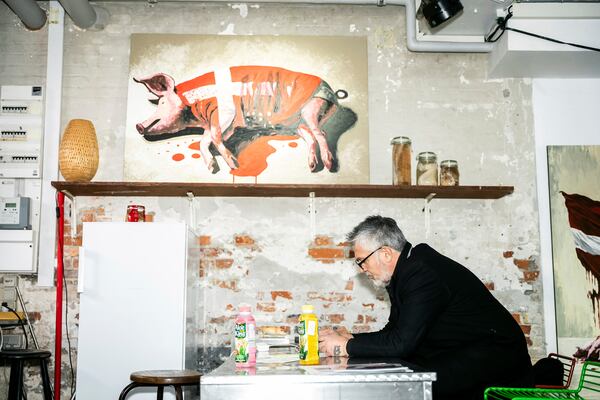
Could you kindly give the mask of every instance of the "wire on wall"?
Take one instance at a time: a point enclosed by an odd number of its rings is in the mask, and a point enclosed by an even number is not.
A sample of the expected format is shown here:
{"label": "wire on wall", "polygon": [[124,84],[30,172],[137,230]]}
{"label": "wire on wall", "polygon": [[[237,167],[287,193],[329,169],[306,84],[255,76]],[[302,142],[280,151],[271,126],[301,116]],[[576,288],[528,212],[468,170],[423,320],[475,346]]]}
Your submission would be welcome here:
{"label": "wire on wall", "polygon": [[511,31],[530,36],[555,43],[568,45],[574,47],[594,51],[600,52],[600,48],[599,48],[563,41],[538,34],[507,26],[508,21],[513,15],[511,10],[512,6],[508,8],[508,12],[506,16],[497,18],[496,25],[490,33],[485,38],[485,42],[495,42],[501,38],[505,31]]}

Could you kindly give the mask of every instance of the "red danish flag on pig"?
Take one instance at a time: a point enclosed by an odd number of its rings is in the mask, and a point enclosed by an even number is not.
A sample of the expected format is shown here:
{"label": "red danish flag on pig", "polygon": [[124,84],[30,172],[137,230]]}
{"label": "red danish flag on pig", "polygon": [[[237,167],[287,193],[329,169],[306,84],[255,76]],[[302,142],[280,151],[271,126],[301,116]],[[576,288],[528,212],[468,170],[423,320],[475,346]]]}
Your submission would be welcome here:
{"label": "red danish flag on pig", "polygon": [[[321,83],[321,79],[315,76],[307,74],[301,74],[281,68],[260,66],[236,66],[228,68],[218,69],[177,85],[176,90],[185,105],[190,106],[195,116],[211,125],[218,125],[223,133],[229,126],[244,125],[244,119],[249,118],[260,120],[271,126],[284,123],[288,124],[296,122],[289,120],[298,117],[298,111],[313,95]],[[241,120],[234,122],[236,117]]]}
{"label": "red danish flag on pig", "polygon": [[578,194],[569,194],[561,192],[565,199],[565,204],[568,211],[569,222],[574,240],[578,258],[585,269],[600,281],[600,202]]}

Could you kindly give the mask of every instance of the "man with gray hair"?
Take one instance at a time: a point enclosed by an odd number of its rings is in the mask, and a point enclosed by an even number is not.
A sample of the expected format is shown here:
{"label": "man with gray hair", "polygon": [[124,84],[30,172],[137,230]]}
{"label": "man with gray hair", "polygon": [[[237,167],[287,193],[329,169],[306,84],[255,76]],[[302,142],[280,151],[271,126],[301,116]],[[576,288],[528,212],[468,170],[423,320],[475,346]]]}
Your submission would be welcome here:
{"label": "man with gray hair", "polygon": [[482,399],[484,389],[489,386],[529,387],[533,384],[532,366],[523,332],[510,313],[492,295],[482,282],[467,268],[437,252],[427,244],[419,244],[413,248],[393,219],[380,216],[369,216],[348,234],[348,240],[353,243],[356,264],[376,286],[384,286],[389,294],[391,309],[388,322],[381,331],[356,334],[342,334],[330,329],[320,332],[320,351],[331,355],[357,357],[393,357],[400,358],[436,372],[438,377],[433,387],[434,399]]}

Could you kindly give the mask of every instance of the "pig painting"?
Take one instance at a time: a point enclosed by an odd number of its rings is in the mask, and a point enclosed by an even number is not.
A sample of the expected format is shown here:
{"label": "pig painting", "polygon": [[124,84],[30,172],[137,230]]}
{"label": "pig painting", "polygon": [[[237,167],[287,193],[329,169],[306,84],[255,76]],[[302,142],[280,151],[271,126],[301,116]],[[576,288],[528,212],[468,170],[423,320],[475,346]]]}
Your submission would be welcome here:
{"label": "pig painting", "polygon": [[237,155],[253,140],[261,136],[288,135],[298,136],[307,143],[308,151],[308,169],[314,173],[324,168],[331,172],[337,172],[339,167],[336,155],[338,138],[355,124],[357,116],[353,111],[341,105],[340,100],[348,97],[348,92],[342,89],[335,91],[322,79],[316,76],[272,66],[234,66],[205,73],[179,84],[168,74],[159,72],[143,77],[133,77],[134,81],[144,85],[150,93],[157,97],[149,100],[157,106],[155,112],[146,119],[135,124],[136,131],[148,141],[162,140],[185,135],[201,135],[199,147],[201,156],[209,171],[215,174],[220,170],[215,155],[221,156],[229,168],[235,170],[238,166]]}

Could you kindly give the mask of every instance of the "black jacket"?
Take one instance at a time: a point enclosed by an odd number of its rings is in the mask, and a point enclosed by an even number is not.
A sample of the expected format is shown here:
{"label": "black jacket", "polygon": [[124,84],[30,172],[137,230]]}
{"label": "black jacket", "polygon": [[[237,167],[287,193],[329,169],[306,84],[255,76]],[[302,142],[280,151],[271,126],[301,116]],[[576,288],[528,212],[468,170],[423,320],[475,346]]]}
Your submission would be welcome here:
{"label": "black jacket", "polygon": [[479,372],[481,376],[476,381],[494,381],[496,368],[485,373],[486,364],[491,363],[498,368],[521,373],[530,371],[531,365],[524,334],[512,316],[473,273],[460,264],[440,254],[426,244],[420,244],[413,248],[407,243],[400,256],[387,289],[392,304],[388,323],[381,331],[354,335],[347,345],[347,351],[351,357],[398,357],[430,368],[439,373],[438,381],[446,376],[445,367],[453,374],[459,370],[461,356],[469,366],[463,373]]}

